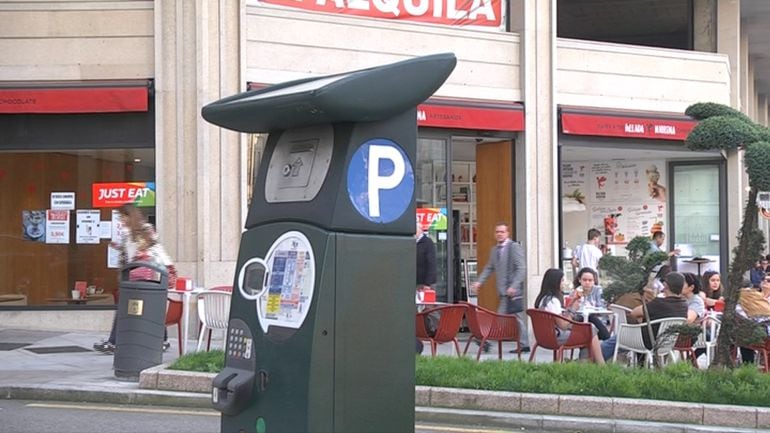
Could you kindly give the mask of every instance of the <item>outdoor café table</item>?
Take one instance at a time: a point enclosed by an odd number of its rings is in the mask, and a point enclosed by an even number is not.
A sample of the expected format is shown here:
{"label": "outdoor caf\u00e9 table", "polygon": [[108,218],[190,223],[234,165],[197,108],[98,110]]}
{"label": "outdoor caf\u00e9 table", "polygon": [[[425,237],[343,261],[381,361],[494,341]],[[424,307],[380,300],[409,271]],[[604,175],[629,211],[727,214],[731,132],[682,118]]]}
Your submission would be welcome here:
{"label": "outdoor caf\u00e9 table", "polygon": [[46,301],[50,303],[58,303],[75,304],[80,305],[87,304],[88,300],[87,298],[80,298],[74,299],[76,298],[58,297],[46,298]]}
{"label": "outdoor caf\u00e9 table", "polygon": [[595,307],[585,307],[575,312],[581,315],[583,322],[588,322],[589,316],[592,315],[614,315],[613,311],[605,308]]}
{"label": "outdoor caf\u00e9 table", "polygon": [[447,305],[447,303],[441,302],[416,302],[417,310],[419,312],[423,311],[426,307],[437,306],[443,305]]}
{"label": "outdoor caf\u00e9 table", "polygon": [[189,329],[189,320],[191,304],[193,304],[192,299],[205,290],[203,287],[197,287],[191,290],[168,289],[168,294],[175,294],[181,296],[183,313],[182,314],[182,323],[181,328],[182,342],[182,354],[187,353],[187,348]]}

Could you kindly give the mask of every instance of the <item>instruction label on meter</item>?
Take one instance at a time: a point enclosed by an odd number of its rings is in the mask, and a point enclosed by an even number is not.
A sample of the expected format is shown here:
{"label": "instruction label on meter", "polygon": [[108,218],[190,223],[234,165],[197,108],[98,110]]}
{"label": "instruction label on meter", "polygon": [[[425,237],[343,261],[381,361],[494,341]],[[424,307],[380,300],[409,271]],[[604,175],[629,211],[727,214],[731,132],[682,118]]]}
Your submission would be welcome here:
{"label": "instruction label on meter", "polygon": [[268,253],[266,260],[269,274],[265,293],[259,300],[257,304],[258,316],[262,328],[266,333],[269,326],[281,326],[297,329],[303,324],[313,298],[315,275],[314,257],[310,244],[305,236],[301,232],[293,231],[284,234],[275,242]]}

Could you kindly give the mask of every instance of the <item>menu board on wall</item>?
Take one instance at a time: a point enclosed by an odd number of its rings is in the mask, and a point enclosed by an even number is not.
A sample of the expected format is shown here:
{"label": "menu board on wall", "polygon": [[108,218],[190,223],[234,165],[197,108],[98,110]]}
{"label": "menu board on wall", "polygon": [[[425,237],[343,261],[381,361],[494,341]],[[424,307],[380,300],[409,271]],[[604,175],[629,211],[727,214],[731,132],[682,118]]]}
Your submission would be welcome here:
{"label": "menu board on wall", "polygon": [[[664,161],[647,161],[610,160],[606,161],[572,162],[562,164],[563,212],[569,212],[566,202],[580,202],[588,209],[588,219],[585,229],[598,228],[603,234],[602,244],[624,244],[637,236],[650,236],[653,231],[664,230],[666,211],[667,192]],[[584,197],[574,191],[587,191]]]}

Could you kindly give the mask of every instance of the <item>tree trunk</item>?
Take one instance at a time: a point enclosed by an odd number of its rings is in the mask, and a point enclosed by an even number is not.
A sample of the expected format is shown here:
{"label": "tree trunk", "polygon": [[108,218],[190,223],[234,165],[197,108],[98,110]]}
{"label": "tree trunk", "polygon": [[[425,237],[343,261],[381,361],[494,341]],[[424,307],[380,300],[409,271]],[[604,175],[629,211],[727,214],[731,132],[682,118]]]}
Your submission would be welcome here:
{"label": "tree trunk", "polygon": [[751,187],[745,208],[738,246],[734,250],[734,256],[729,273],[728,283],[724,288],[723,296],[725,301],[725,307],[722,319],[721,329],[719,334],[715,359],[712,365],[734,368],[734,363],[730,348],[735,344],[735,311],[744,277],[745,272],[751,268],[761,252],[761,243],[757,249],[757,242],[752,242],[751,238],[758,226],[758,211],[756,200],[758,192],[755,187]]}

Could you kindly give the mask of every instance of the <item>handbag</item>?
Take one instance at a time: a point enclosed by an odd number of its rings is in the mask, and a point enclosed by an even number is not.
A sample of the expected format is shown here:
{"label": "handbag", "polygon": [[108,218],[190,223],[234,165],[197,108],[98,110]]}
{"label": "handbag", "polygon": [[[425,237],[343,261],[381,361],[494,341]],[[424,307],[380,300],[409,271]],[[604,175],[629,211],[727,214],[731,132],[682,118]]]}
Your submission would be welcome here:
{"label": "handbag", "polygon": [[523,297],[519,296],[514,298],[508,298],[507,312],[510,314],[520,313],[520,312],[524,311]]}

